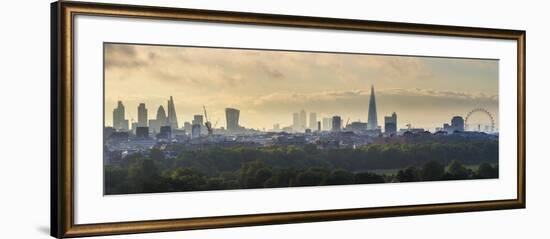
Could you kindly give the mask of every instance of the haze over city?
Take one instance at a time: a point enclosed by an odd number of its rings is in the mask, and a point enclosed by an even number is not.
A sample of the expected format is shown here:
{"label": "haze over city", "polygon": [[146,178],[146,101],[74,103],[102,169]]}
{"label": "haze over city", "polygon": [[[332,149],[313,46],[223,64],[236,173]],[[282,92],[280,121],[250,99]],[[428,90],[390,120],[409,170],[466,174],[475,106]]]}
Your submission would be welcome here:
{"label": "haze over city", "polygon": [[297,52],[233,49],[105,44],[105,125],[112,125],[112,112],[120,99],[125,103],[127,118],[137,120],[137,105],[145,102],[151,119],[160,105],[166,106],[167,96],[173,96],[179,124],[191,121],[194,114],[203,114],[203,105],[207,106],[209,119],[214,122],[219,121],[216,127],[225,127],[225,108],[236,108],[240,110],[240,125],[248,128],[271,129],[275,123],[284,126],[292,125],[292,114],[303,109],[317,114],[317,119],[339,115],[346,120],[367,122],[371,85],[375,85],[378,116],[378,122],[383,122],[383,117],[398,112],[398,128],[403,128],[409,123],[416,127],[432,128],[439,127],[456,115],[463,116],[472,109],[480,107],[491,111],[498,126],[498,60],[460,59],[371,55]]}

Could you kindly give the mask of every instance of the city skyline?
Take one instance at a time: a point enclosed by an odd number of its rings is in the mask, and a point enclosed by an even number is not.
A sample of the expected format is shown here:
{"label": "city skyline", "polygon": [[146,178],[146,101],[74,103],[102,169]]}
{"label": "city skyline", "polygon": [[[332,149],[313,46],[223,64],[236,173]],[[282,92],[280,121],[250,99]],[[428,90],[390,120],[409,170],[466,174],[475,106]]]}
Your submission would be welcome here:
{"label": "city skyline", "polygon": [[[161,126],[168,126],[172,129],[186,129],[186,125],[199,126],[198,130],[210,127],[213,129],[224,129],[228,132],[236,133],[241,131],[241,129],[251,129],[263,131],[281,131],[304,132],[305,130],[318,131],[339,131],[345,129],[353,131],[360,130],[378,130],[387,134],[394,134],[400,130],[411,131],[415,132],[419,130],[452,132],[456,130],[461,131],[470,130],[482,132],[498,132],[498,128],[490,123],[494,123],[493,115],[485,109],[481,108],[476,108],[469,112],[467,117],[471,117],[471,114],[482,111],[482,113],[490,117],[490,121],[485,124],[481,124],[473,123],[470,129],[466,128],[464,116],[454,115],[450,122],[445,122],[433,128],[414,127],[408,122],[403,129],[398,127],[397,115],[395,111],[390,116],[383,116],[384,120],[381,124],[378,124],[374,91],[374,86],[372,86],[369,107],[368,121],[364,122],[360,121],[353,121],[348,117],[344,125],[343,118],[339,115],[335,115],[331,117],[324,117],[317,120],[317,112],[307,112],[303,109],[298,112],[292,112],[292,124],[281,128],[279,123],[274,123],[273,128],[267,129],[262,129],[248,128],[239,123],[240,110],[233,108],[225,108],[225,113],[226,127],[222,127],[216,128],[219,118],[212,126],[212,121],[208,120],[205,106],[203,106],[204,114],[196,114],[191,121],[185,121],[181,127],[178,127],[176,113],[172,109],[171,117],[167,116],[164,110],[164,106],[160,104],[155,118],[148,118],[147,113],[147,109],[144,103],[139,103],[138,110],[138,122],[132,121],[125,117],[125,107],[122,101],[117,101],[117,106],[113,111],[113,124],[105,127],[112,127],[117,130],[123,131],[136,130],[136,127],[143,127],[147,128],[152,132],[160,132]],[[167,104],[169,108],[173,109],[175,104],[172,96],[170,96]]]}
{"label": "city skyline", "polygon": [[[127,120],[138,122],[138,105],[143,102],[149,110],[149,119],[153,119],[158,107],[165,104],[168,96],[174,95],[175,106],[167,111],[177,111],[176,123],[191,122],[194,115],[202,114],[203,105],[207,106],[210,122],[220,121],[217,127],[225,127],[225,108],[234,108],[240,111],[240,124],[248,128],[261,129],[271,129],[275,123],[283,127],[293,125],[292,113],[304,110],[309,114],[314,112],[317,121],[337,115],[342,117],[343,125],[347,120],[367,122],[372,84],[376,87],[376,106],[378,126],[383,127],[383,119],[396,111],[399,117],[397,128],[403,128],[408,124],[429,129],[441,126],[455,115],[464,116],[473,108],[483,107],[492,112],[498,126],[498,60],[484,60],[414,57],[275,51],[184,47],[141,46],[133,45],[107,44],[105,54],[105,125],[112,125],[112,119],[109,115],[120,100],[124,102]],[[456,87],[457,82],[448,79],[435,83],[434,78],[443,77],[468,81],[477,80],[470,85]],[[318,70],[327,73],[327,66],[334,66],[333,70],[341,74],[333,74],[329,77],[320,76]],[[280,58],[288,60],[295,64],[283,64]],[[451,74],[461,68],[461,74]],[[304,66],[300,72],[295,65]],[[368,68],[352,72],[361,67]],[[320,84],[312,84],[315,79]],[[426,84],[432,88],[423,88]],[[167,66],[158,68],[163,63]]]}

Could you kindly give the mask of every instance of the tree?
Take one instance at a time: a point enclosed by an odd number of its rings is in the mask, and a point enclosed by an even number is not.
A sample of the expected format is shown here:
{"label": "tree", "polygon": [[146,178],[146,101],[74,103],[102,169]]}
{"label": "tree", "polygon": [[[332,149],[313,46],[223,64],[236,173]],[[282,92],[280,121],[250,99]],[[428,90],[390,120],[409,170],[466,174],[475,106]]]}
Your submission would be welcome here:
{"label": "tree", "polygon": [[476,177],[482,179],[494,178],[498,178],[499,177],[498,166],[494,167],[493,167],[488,163],[483,163],[479,165],[478,170]]}
{"label": "tree", "polygon": [[[174,170],[169,174],[170,183],[172,187],[171,190],[178,191],[190,191],[195,190],[210,189],[204,187],[207,183],[205,177],[201,173],[197,171],[192,168],[178,168]],[[210,186],[214,186],[215,182],[210,182],[213,184]]]}
{"label": "tree", "polygon": [[411,182],[420,181],[420,171],[415,167],[411,166],[403,170],[399,170],[397,176],[397,180],[400,182]]}
{"label": "tree", "polygon": [[[205,145],[199,149],[194,146],[183,144],[169,144],[165,150],[178,153],[175,159],[164,157],[165,151],[155,148],[147,152],[139,152],[128,155],[123,159],[115,160],[104,168],[105,182],[105,193],[110,194],[138,193],[169,191],[181,191],[303,186],[331,185],[391,182],[395,181],[408,182],[427,180],[436,180],[478,178],[498,178],[498,141],[479,139],[468,139],[450,136],[436,139],[415,137],[408,143],[387,143],[362,145],[356,148],[318,148],[314,144],[296,145],[278,145],[259,147],[237,146],[233,147],[209,146]],[[372,173],[372,169],[401,169],[394,175],[379,175]],[[479,164],[486,161],[474,172],[461,164]]]}
{"label": "tree", "polygon": [[152,160],[159,161],[164,160],[165,158],[164,154],[160,149],[156,148],[152,148],[150,151],[150,157]]}
{"label": "tree", "polygon": [[158,192],[163,190],[161,183],[160,185],[161,177],[157,167],[153,161],[149,159],[139,159],[129,167],[128,172],[128,180],[132,193],[143,193]]}
{"label": "tree", "polygon": [[116,194],[125,193],[128,191],[127,178],[127,172],[126,170],[115,167],[108,165],[105,168],[104,174],[105,180],[105,193],[108,194]]}
{"label": "tree", "polygon": [[271,178],[270,178],[264,182],[264,188],[282,187],[286,187],[293,186],[290,184],[295,181],[296,177],[297,174],[295,170],[287,168],[283,169],[280,169],[274,170],[273,169]]}
{"label": "tree", "polygon": [[309,170],[299,173],[296,178],[296,185],[292,185],[295,186],[316,186],[321,185],[321,184],[324,180],[324,176],[322,172],[309,169]]}
{"label": "tree", "polygon": [[433,181],[440,180],[443,178],[444,172],[444,166],[439,163],[440,162],[433,160],[429,161],[423,165],[421,172],[421,179],[424,181]]}
{"label": "tree", "polygon": [[218,190],[225,189],[226,186],[225,183],[224,179],[220,177],[211,177],[213,178],[208,178],[206,181],[206,188],[203,189],[207,190]]}
{"label": "tree", "polygon": [[244,164],[241,169],[241,173],[240,180],[244,188],[262,188],[265,181],[271,177],[272,173],[270,169],[262,162],[258,160],[252,162]]}
{"label": "tree", "polygon": [[271,170],[271,169],[265,167],[260,169],[255,173],[255,180],[259,187],[263,187],[264,183],[269,179],[271,178],[273,174]]}
{"label": "tree", "polygon": [[470,171],[466,168],[459,162],[455,160],[453,160],[449,166],[445,177],[446,179],[455,180],[459,180],[466,179],[470,178]]}
{"label": "tree", "polygon": [[369,172],[358,172],[360,173],[356,173],[354,177],[354,183],[357,184],[361,184],[380,183],[384,183],[385,181],[383,177],[377,174]]}
{"label": "tree", "polygon": [[326,182],[327,185],[340,185],[353,184],[354,182],[354,174],[348,171],[340,169],[339,169],[332,171]]}

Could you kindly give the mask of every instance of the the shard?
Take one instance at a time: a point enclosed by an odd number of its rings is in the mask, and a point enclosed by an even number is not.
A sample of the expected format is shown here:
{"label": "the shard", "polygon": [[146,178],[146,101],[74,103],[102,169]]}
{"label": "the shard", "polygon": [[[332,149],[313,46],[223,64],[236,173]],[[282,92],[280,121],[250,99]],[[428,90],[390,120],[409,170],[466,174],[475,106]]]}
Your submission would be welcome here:
{"label": "the shard", "polygon": [[173,98],[171,95],[170,98],[168,102],[168,123],[171,128],[172,129],[176,129],[178,128],[178,124],[177,119],[175,108]]}
{"label": "the shard", "polygon": [[371,92],[369,106],[368,116],[367,129],[369,130],[373,130],[378,129],[377,114],[375,97],[374,88],[374,86],[371,86]]}

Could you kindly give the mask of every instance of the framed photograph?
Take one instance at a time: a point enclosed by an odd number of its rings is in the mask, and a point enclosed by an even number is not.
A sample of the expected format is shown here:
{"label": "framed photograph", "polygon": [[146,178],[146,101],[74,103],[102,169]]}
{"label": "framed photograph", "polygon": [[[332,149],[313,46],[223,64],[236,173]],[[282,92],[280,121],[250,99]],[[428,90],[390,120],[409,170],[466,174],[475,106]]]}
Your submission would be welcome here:
{"label": "framed photograph", "polygon": [[281,15],[76,2],[57,2],[51,4],[51,78],[52,84],[51,231],[55,238],[321,221],[521,208],[525,208],[525,31]]}

